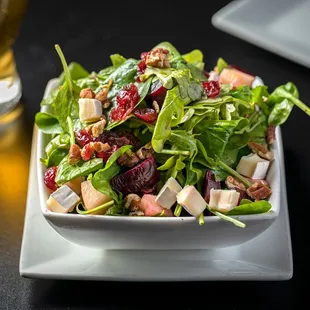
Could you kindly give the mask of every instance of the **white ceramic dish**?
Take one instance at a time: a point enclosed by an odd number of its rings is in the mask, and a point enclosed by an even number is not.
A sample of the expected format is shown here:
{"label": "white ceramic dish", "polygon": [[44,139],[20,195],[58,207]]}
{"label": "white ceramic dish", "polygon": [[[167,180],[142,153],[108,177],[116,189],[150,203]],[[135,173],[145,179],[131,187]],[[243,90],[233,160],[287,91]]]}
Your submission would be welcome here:
{"label": "white ceramic dish", "polygon": [[310,42],[309,38],[310,22],[309,16],[310,8],[310,0],[272,0],[263,0],[259,1],[251,0],[240,0],[233,1],[213,15],[212,20],[212,24],[219,29],[272,52],[305,66],[310,68]]}
{"label": "white ceramic dish", "polygon": [[[35,127],[33,139],[27,202],[19,268],[20,275],[24,277],[47,279],[82,280],[115,281],[221,281],[256,280],[260,281],[277,280],[287,280],[291,278],[293,273],[292,251],[286,195],[283,154],[280,149],[281,175],[281,206],[279,215],[272,226],[260,235],[252,240],[241,245],[223,249],[201,250],[150,251],[130,250],[99,250],[82,247],[74,244],[59,235],[47,222],[42,214],[39,199],[36,163],[37,131]],[[279,141],[282,136],[278,136]]]}
{"label": "white ceramic dish", "polygon": [[[247,225],[243,230],[229,222],[221,220],[217,217],[205,217],[205,225],[199,226],[195,217],[176,217],[170,218],[148,217],[115,217],[95,215],[65,214],[49,212],[46,208],[46,202],[49,194],[43,182],[43,177],[45,169],[41,162],[37,160],[39,194],[42,212],[45,218],[57,232],[71,242],[84,246],[103,249],[147,249],[151,250],[184,249],[194,249],[221,248],[241,244],[257,236],[270,227],[277,217],[280,209],[280,178],[279,153],[281,141],[279,138],[274,149],[275,159],[269,170],[267,178],[273,190],[270,200],[273,208],[266,214],[235,216]],[[42,134],[39,130],[38,139],[37,158],[44,157],[44,148],[49,140],[49,136]],[[52,80],[47,87],[45,97],[55,86],[56,80]],[[279,136],[279,129],[276,136]]]}

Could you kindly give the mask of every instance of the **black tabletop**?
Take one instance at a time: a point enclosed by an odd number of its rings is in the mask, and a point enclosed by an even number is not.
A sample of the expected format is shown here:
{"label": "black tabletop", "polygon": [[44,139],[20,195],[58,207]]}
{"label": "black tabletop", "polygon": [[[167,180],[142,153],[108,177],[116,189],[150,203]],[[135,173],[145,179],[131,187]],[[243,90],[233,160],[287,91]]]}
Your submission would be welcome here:
{"label": "black tabletop", "polygon": [[300,98],[309,105],[310,70],[220,31],[211,26],[211,15],[230,1],[194,1],[188,2],[148,1],[92,1],[30,0],[20,33],[14,45],[18,71],[22,80],[24,112],[18,124],[14,136],[9,139],[12,129],[1,135],[0,146],[1,157],[0,170],[0,309],[131,309],[168,308],[168,299],[175,309],[205,309],[224,304],[229,305],[230,309],[238,309],[242,306],[266,308],[297,308],[300,302],[309,303],[307,281],[309,272],[307,250],[310,243],[308,229],[309,222],[310,150],[309,140],[310,118],[296,107],[289,119],[282,127],[288,194],[289,213],[293,248],[294,274],[292,280],[279,282],[216,282],[160,283],[94,282],[26,279],[21,277],[18,269],[25,211],[31,141],[34,116],[40,108],[39,104],[48,80],[59,75],[61,71],[61,65],[54,48],[55,43],[59,43],[69,63],[74,60],[84,65],[91,72],[110,65],[109,54],[120,53],[127,57],[139,57],[140,52],[151,48],[161,41],[171,41],[183,54],[195,48],[203,50],[207,69],[211,69],[219,56],[263,78],[270,89],[289,81],[295,82],[300,92]]}

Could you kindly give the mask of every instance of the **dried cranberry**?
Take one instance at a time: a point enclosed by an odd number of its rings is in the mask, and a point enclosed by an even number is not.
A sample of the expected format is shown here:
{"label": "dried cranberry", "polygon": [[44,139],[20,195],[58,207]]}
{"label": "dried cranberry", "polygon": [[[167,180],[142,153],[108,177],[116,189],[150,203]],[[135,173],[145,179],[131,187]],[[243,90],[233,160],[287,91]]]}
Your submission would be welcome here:
{"label": "dried cranberry", "polygon": [[117,104],[117,106],[112,109],[111,114],[111,119],[114,121],[118,121],[122,119],[125,119],[131,112],[132,111],[139,100],[139,96],[138,89],[132,82],[124,87],[124,89],[119,92],[116,98]]}
{"label": "dried cranberry", "polygon": [[148,99],[149,97],[152,101],[154,100],[160,105],[163,103],[166,95],[167,90],[166,89],[163,85],[160,80],[156,80],[155,82],[151,84],[150,96],[149,94]]}
{"label": "dried cranberry", "polygon": [[86,161],[90,160],[90,159],[93,155],[95,151],[94,148],[93,143],[89,143],[85,145],[81,151],[81,155],[83,160]]}
{"label": "dried cranberry", "polygon": [[114,145],[107,151],[99,152],[95,155],[99,158],[100,158],[104,159],[102,160],[106,162],[109,158],[118,148],[118,146]]}
{"label": "dried cranberry", "polygon": [[103,143],[107,143],[111,146],[117,145],[115,146],[120,147],[121,147],[125,145],[130,145],[135,146],[133,147],[137,149],[140,147],[140,143],[139,139],[129,132],[124,131],[116,132],[108,131],[104,131],[97,139],[97,141],[101,141]]}
{"label": "dried cranberry", "polygon": [[203,86],[205,90],[207,95],[209,98],[213,98],[217,96],[220,92],[220,86],[218,82],[213,80],[211,81],[207,81],[202,83]]}
{"label": "dried cranberry", "polygon": [[58,187],[55,181],[55,179],[57,171],[57,166],[54,166],[47,169],[44,175],[44,182],[45,184],[50,190],[55,191]]}
{"label": "dried cranberry", "polygon": [[157,118],[157,114],[155,110],[151,108],[139,108],[141,109],[136,109],[133,113],[137,118],[147,123],[153,123],[155,122]]}
{"label": "dried cranberry", "polygon": [[81,147],[83,147],[90,142],[94,141],[94,139],[85,129],[81,129],[83,130],[77,131],[75,132],[75,136],[78,143]]}

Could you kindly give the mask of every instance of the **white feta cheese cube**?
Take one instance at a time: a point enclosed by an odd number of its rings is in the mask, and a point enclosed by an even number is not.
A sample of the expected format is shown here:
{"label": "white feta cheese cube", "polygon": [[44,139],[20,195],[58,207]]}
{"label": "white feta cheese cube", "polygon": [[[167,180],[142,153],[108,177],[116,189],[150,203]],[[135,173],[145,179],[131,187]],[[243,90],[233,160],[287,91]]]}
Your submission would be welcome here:
{"label": "white feta cheese cube", "polygon": [[198,216],[204,211],[206,207],[206,203],[204,199],[194,186],[190,185],[186,185],[177,195],[177,202],[187,210],[187,212],[196,217],[200,217]]}
{"label": "white feta cheese cube", "polygon": [[96,99],[82,98],[80,98],[78,102],[79,104],[79,117],[81,122],[94,122],[99,120],[102,115],[102,105],[100,101]]}
{"label": "white feta cheese cube", "polygon": [[65,185],[63,185],[50,195],[49,199],[47,201],[47,208],[52,211],[54,212],[63,213],[67,213],[72,211],[76,205],[80,202],[80,198],[69,186]]}
{"label": "white feta cheese cube", "polygon": [[155,200],[155,202],[159,204],[159,205],[168,209],[170,209],[177,200],[177,193],[179,193],[182,189],[182,188],[178,182],[172,177],[170,177],[160,191],[157,196]]}
{"label": "white feta cheese cube", "polygon": [[264,159],[260,157],[256,154],[253,153],[246,156],[243,156],[240,160],[236,168],[236,171],[242,175],[253,179],[264,179],[268,170],[270,163],[269,161]]}
{"label": "white feta cheese cube", "polygon": [[237,206],[240,195],[240,193],[235,190],[227,190],[215,189],[211,189],[210,192],[210,198],[209,205],[211,209],[221,212],[225,213],[231,210]]}

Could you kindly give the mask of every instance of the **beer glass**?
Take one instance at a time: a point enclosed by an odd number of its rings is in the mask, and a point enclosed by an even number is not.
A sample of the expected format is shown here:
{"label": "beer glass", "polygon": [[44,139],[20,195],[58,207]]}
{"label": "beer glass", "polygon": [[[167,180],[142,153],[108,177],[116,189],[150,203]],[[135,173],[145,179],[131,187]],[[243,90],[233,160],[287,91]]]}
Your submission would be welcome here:
{"label": "beer glass", "polygon": [[19,33],[20,27],[27,3],[27,0],[0,0],[0,118],[14,110],[21,98],[22,90],[21,82],[18,75],[14,58],[13,47],[12,48],[14,41]]}

